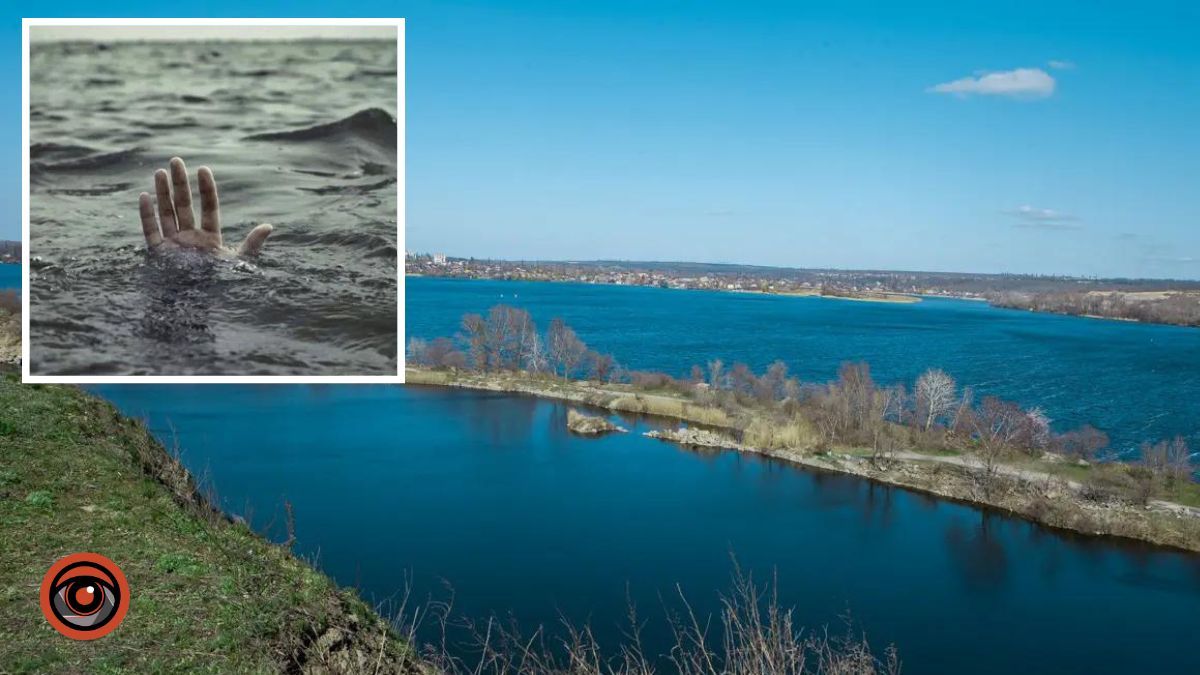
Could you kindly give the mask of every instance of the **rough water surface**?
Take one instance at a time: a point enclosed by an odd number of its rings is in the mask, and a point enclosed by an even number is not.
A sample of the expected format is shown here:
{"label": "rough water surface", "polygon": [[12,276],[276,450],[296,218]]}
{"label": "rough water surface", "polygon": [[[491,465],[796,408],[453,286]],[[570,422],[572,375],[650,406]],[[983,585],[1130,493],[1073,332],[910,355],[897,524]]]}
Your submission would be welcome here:
{"label": "rough water surface", "polygon": [[[33,44],[30,58],[31,370],[38,374],[394,375],[397,355],[397,266],[396,45],[391,41],[301,42],[82,43]],[[211,166],[219,186],[225,242],[236,246],[255,224],[272,223],[275,229],[260,257],[252,261],[216,261],[202,256],[148,257],[136,212],[139,192],[153,192],[152,174],[173,156],[182,156],[190,167],[195,192],[195,168]]]}

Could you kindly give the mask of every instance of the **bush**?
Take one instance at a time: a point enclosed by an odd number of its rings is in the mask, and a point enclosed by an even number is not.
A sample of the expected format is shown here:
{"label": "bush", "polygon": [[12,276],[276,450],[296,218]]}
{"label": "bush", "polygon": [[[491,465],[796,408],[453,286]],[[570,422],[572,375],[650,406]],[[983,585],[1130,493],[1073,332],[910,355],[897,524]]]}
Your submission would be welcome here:
{"label": "bush", "polygon": [[33,491],[27,495],[25,500],[26,504],[36,507],[45,508],[49,507],[53,505],[53,497],[48,491]]}

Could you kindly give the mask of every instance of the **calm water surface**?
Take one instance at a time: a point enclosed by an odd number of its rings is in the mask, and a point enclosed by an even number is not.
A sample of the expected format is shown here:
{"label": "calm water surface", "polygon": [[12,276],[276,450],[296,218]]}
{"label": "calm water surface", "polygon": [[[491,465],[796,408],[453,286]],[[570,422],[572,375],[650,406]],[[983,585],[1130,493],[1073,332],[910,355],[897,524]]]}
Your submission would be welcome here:
{"label": "calm water surface", "polygon": [[[227,508],[280,535],[283,499],[295,504],[299,548],[344,584],[355,584],[376,601],[396,596],[410,572],[418,595],[445,598],[443,583],[454,586],[456,610],[471,617],[511,612],[526,626],[557,623],[560,613],[576,621],[590,620],[606,645],[615,641],[628,593],[645,617],[657,618],[677,582],[702,612],[713,611],[716,591],[727,588],[731,554],[759,576],[778,572],[784,602],[796,605],[802,624],[838,626],[838,616],[850,611],[878,647],[894,641],[911,673],[1200,673],[1200,652],[1191,641],[1200,600],[1200,557],[1053,533],[1030,524],[842,476],[813,473],[731,452],[695,453],[639,436],[649,423],[625,420],[635,433],[588,440],[566,434],[564,405],[508,395],[412,387],[296,385],[287,387],[107,386],[94,388],[130,414],[148,415],[153,430],[165,439],[176,433],[188,466],[211,479]],[[654,650],[666,641],[661,631],[649,630],[645,637]]]}
{"label": "calm water surface", "polygon": [[0,264],[0,290],[6,290],[13,289],[20,290],[21,286],[21,266],[16,264]]}
{"label": "calm water surface", "polygon": [[1089,423],[1108,432],[1116,449],[1130,451],[1143,440],[1186,435],[1194,450],[1200,450],[1200,329],[1146,325],[998,309],[976,302],[930,298],[914,305],[601,285],[410,278],[407,283],[406,334],[428,338],[456,333],[463,313],[484,311],[501,302],[527,308],[543,329],[554,316],[562,317],[594,348],[609,352],[628,367],[685,375],[692,366],[716,358],[745,362],[760,372],[775,359],[784,359],[793,373],[813,382],[833,379],[841,362],[865,360],[881,383],[912,382],[925,368],[940,367],[977,391],[1044,408],[1060,430]]}
{"label": "calm water surface", "polygon": [[[63,43],[33,44],[30,56],[31,371],[40,374],[394,374],[396,353],[396,46],[394,42],[245,42]],[[272,223],[276,230],[254,264],[147,260],[137,210],[138,193],[151,190],[153,173],[176,154],[188,161],[198,210],[195,169],[210,165],[219,185],[224,238],[236,247],[255,223]]]}

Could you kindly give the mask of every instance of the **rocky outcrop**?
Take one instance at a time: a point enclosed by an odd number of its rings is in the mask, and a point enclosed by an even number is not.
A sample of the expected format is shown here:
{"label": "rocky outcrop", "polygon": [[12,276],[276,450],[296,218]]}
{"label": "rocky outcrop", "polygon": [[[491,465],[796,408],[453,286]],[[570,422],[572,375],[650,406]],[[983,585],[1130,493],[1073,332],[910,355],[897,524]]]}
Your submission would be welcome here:
{"label": "rocky outcrop", "polygon": [[612,432],[626,432],[624,428],[614,424],[603,416],[589,416],[572,409],[567,414],[567,428],[574,433],[584,435],[597,435]]}
{"label": "rocky outcrop", "polygon": [[723,435],[707,430],[689,427],[684,427],[672,430],[655,430],[644,433],[646,437],[673,442],[684,446],[691,447],[738,448],[739,444]]}

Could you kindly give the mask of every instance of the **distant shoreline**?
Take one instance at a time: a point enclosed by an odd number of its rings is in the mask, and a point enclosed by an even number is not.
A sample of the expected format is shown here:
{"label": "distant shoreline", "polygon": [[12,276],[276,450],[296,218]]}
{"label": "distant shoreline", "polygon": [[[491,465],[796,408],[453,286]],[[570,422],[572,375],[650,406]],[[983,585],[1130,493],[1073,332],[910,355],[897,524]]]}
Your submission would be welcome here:
{"label": "distant shoreline", "polygon": [[639,288],[654,288],[670,291],[689,291],[770,296],[815,298],[891,304],[914,304],[922,301],[923,297],[939,297],[949,299],[975,299],[919,294],[891,293],[851,295],[827,294],[818,291],[808,292],[777,292],[747,289],[695,288],[677,288],[643,284],[619,284],[569,279],[508,279],[485,277],[474,277],[410,273],[406,271],[405,278],[447,279],[467,282],[490,281],[507,281],[527,283],[564,284],[577,284],[595,286]]}
{"label": "distant shoreline", "polygon": [[1129,317],[1113,316],[1079,312],[1044,310],[1000,304],[988,298],[971,295],[955,295],[951,294],[883,292],[876,294],[868,292],[857,292],[858,294],[821,293],[817,288],[810,291],[782,291],[776,292],[752,289],[704,288],[680,288],[648,284],[623,284],[574,279],[512,279],[495,277],[444,275],[406,272],[404,277],[458,280],[467,282],[478,281],[510,281],[528,283],[567,284],[572,283],[593,286],[656,288],[664,290],[685,290],[737,294],[818,298],[891,304],[915,304],[927,299],[955,300],[986,303],[991,308],[1023,311],[1039,314],[1114,321],[1146,325],[1169,326],[1183,328],[1196,328],[1200,325],[1163,321],[1154,321]]}

